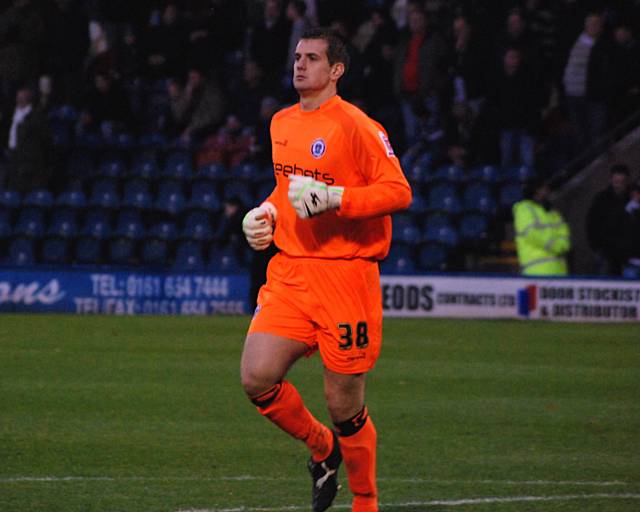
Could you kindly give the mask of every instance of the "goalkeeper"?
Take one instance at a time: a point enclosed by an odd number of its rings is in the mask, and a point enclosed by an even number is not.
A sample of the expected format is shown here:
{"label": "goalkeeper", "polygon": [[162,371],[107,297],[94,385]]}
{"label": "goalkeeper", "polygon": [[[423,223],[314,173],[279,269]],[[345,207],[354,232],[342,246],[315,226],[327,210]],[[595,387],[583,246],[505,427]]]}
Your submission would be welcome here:
{"label": "goalkeeper", "polygon": [[[276,186],[266,201],[245,216],[242,227],[252,249],[265,250],[273,241],[280,251],[268,265],[266,284],[261,288],[242,354],[241,373],[243,388],[260,413],[293,437],[305,442],[311,453],[308,466],[312,479],[312,509],[316,512],[328,509],[338,490],[338,467],[343,460],[353,499],[353,512],[378,512],[376,477],[376,430],[365,405],[365,375],[373,367],[381,349],[382,307],[378,262],[388,254],[391,237],[391,213],[409,206],[412,194],[383,127],[337,95],[337,84],[349,61],[343,41],[325,28],[306,32],[296,47],[293,82],[301,101],[275,114],[271,124],[272,152]],[[324,388],[332,429],[320,423],[305,406],[294,385],[284,379],[295,360],[319,350],[324,367]]]}

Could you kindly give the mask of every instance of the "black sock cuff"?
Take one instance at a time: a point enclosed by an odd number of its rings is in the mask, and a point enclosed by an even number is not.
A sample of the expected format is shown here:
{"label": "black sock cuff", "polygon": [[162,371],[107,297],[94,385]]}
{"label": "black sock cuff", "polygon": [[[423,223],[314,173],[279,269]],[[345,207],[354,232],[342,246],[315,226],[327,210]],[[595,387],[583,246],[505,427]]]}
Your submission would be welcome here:
{"label": "black sock cuff", "polygon": [[283,383],[284,382],[280,381],[258,396],[251,398],[251,402],[255,405],[260,408],[265,408],[273,403],[280,393]]}
{"label": "black sock cuff", "polygon": [[359,412],[351,418],[343,422],[334,423],[334,427],[340,436],[345,437],[351,436],[355,434],[363,428],[368,418],[368,411],[365,405],[360,412]]}

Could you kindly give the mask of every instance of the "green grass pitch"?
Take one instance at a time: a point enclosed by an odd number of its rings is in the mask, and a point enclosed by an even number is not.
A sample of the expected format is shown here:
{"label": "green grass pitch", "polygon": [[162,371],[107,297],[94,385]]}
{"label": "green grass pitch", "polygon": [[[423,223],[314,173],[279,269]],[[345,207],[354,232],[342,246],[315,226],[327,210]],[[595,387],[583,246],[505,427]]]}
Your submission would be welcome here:
{"label": "green grass pitch", "polygon": [[[238,362],[249,317],[105,317],[1,315],[0,320],[0,512],[46,512],[309,511],[310,483],[306,470],[306,448],[274,428],[247,402],[239,385]],[[561,324],[519,321],[387,320],[381,358],[369,378],[367,401],[379,434],[378,465],[381,512],[452,511],[456,512],[569,511],[640,511],[640,329],[638,325]],[[299,389],[310,410],[327,422],[321,387],[321,367],[318,356],[299,362],[288,377]],[[350,494],[342,471],[343,488],[331,510],[349,510]]]}

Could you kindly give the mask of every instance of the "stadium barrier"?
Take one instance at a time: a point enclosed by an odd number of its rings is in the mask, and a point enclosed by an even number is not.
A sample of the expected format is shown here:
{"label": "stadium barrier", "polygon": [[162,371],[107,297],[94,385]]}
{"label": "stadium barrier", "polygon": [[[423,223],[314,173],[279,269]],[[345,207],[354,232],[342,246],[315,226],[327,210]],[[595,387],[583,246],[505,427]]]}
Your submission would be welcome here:
{"label": "stadium barrier", "polygon": [[[390,317],[510,318],[577,321],[636,322],[640,320],[640,281],[569,278],[564,279],[466,275],[382,275],[382,292],[384,315]],[[150,314],[190,315],[248,314],[249,277],[245,274],[223,274],[81,269],[50,270],[31,268],[0,268],[0,312],[59,312],[83,314],[116,314],[127,315]]]}

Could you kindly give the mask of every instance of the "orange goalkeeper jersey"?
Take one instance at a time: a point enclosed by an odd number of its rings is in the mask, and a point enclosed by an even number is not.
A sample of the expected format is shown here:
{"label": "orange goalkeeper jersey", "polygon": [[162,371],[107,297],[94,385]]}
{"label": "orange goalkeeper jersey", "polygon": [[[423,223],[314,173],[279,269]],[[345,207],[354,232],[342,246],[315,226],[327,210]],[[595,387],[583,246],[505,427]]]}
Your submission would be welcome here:
{"label": "orange goalkeeper jersey", "polygon": [[[276,206],[278,214],[274,236],[275,246],[288,255],[298,257],[382,259],[388,254],[391,238],[391,212],[409,207],[411,200],[411,190],[390,144],[384,128],[352,104],[335,95],[315,111],[302,111],[299,104],[283,109],[274,115],[271,124],[272,152],[276,186],[267,200]],[[299,219],[287,197],[290,174],[310,176],[327,184],[345,187],[340,209],[329,211],[309,219]]]}

